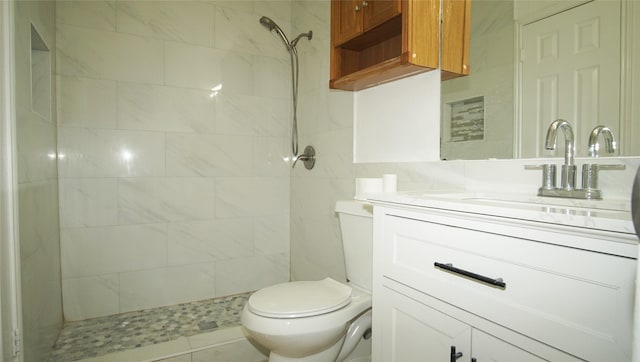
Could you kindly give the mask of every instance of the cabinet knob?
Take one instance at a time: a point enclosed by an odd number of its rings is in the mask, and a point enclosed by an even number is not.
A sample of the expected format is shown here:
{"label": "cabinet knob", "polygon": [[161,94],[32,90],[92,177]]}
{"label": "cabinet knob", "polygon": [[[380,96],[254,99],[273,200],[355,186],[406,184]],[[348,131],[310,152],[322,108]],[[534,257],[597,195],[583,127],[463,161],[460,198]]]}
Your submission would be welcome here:
{"label": "cabinet knob", "polygon": [[364,8],[368,6],[368,2],[364,0],[362,2],[362,7]]}
{"label": "cabinet knob", "polygon": [[354,10],[355,12],[359,12],[360,10],[360,9],[359,5],[356,5]]}

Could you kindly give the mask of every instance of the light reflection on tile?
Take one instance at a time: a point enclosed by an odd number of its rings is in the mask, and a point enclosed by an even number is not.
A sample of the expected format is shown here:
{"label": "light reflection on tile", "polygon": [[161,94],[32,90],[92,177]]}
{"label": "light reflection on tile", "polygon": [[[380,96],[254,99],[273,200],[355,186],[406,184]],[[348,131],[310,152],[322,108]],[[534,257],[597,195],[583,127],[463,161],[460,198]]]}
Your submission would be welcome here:
{"label": "light reflection on tile", "polygon": [[209,90],[216,86],[222,86],[222,91],[229,91],[244,94],[251,94],[253,90],[253,80],[252,59],[250,55],[239,52],[223,50],[168,41],[166,45],[166,85]]}
{"label": "light reflection on tile", "polygon": [[164,134],[156,132],[105,130],[78,128],[58,128],[58,149],[59,159],[58,166],[59,176],[63,178],[72,177],[109,177],[152,176],[164,174]]}

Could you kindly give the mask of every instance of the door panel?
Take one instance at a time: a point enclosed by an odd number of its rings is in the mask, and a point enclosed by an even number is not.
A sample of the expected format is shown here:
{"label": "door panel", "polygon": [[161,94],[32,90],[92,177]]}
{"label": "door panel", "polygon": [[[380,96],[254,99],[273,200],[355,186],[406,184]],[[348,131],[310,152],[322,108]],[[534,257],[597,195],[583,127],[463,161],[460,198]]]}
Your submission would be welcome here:
{"label": "door panel", "polygon": [[[332,26],[334,45],[338,45],[343,43],[356,36],[362,32],[362,7],[361,0],[332,0],[331,6],[332,6]],[[357,6],[359,10],[355,10]]]}
{"label": "door panel", "polygon": [[[616,137],[619,138],[620,72],[620,3],[616,1],[598,1],[591,2],[524,26],[522,30],[522,106],[521,157],[551,156],[544,148],[544,139],[549,123],[559,118],[567,120],[574,128],[577,155],[586,156],[589,133],[596,125],[603,124],[612,128]],[[562,155],[564,145],[559,142],[555,155]]]}

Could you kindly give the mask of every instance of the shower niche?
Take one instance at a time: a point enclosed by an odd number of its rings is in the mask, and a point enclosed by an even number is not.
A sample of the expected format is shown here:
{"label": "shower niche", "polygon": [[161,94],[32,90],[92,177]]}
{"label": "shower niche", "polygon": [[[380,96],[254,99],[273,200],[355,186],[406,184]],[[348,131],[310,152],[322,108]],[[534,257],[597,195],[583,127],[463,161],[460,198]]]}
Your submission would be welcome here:
{"label": "shower niche", "polygon": [[[440,33],[440,0],[331,0],[331,73],[330,88],[356,91],[441,67],[443,80],[459,77],[469,73],[469,63],[470,0],[442,0],[442,29]],[[442,36],[442,48],[439,44]]]}
{"label": "shower niche", "polygon": [[31,25],[31,52],[30,56],[31,60],[31,103],[32,111],[36,113],[49,122],[51,119],[51,61],[49,48],[33,25]]}

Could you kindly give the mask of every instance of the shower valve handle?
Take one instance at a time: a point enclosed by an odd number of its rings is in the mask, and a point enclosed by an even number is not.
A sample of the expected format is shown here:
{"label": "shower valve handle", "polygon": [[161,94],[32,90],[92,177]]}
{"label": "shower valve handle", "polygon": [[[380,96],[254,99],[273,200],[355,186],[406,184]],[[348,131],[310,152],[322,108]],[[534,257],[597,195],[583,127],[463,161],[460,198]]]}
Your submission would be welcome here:
{"label": "shower valve handle", "polygon": [[315,165],[316,157],[315,149],[311,145],[307,145],[304,150],[304,153],[295,157],[293,161],[292,168],[294,168],[298,161],[302,161],[304,164],[305,168],[309,170],[313,169],[314,165]]}

